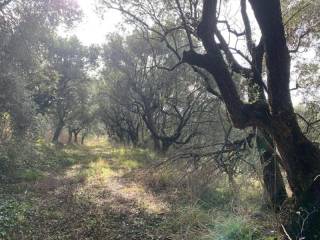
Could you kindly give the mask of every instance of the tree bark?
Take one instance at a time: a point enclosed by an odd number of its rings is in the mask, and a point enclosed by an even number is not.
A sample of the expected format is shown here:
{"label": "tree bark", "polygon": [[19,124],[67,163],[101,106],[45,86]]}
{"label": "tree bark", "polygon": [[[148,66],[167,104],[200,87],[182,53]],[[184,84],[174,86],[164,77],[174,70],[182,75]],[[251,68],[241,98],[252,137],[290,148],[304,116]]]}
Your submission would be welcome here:
{"label": "tree bark", "polygon": [[266,132],[258,130],[257,135],[257,147],[260,154],[260,160],[262,167],[264,186],[267,193],[272,206],[276,211],[280,210],[282,205],[287,198],[287,195],[283,178],[280,169],[279,165],[280,159],[276,153],[273,145],[272,140]]}
{"label": "tree bark", "polygon": [[60,121],[59,122],[55,130],[54,135],[52,141],[54,143],[58,143],[60,134],[61,134],[62,130],[64,126],[64,122]]}
{"label": "tree bark", "polygon": [[264,164],[263,167],[263,176],[265,187],[267,191],[269,198],[273,208],[277,211],[279,211],[282,205],[287,198],[287,194],[283,179],[278,162],[278,156],[273,152],[268,151],[264,152],[260,158],[261,163]]}
{"label": "tree bark", "polygon": [[74,141],[77,145],[78,143],[78,133],[80,132],[74,132]]}
{"label": "tree bark", "polygon": [[312,221],[318,223],[320,218],[319,204],[320,200],[320,180],[315,180],[320,174],[320,150],[302,134],[296,118],[291,100],[289,85],[290,81],[290,58],[285,36],[280,4],[280,0],[249,0],[262,33],[263,45],[265,50],[266,62],[268,73],[267,89],[268,93],[268,104],[262,101],[256,101],[252,103],[243,103],[238,93],[229,68],[236,69],[237,65],[225,63],[228,51],[223,49],[222,51],[226,54],[226,58],[221,54],[221,45],[223,48],[223,41],[217,44],[215,36],[219,37],[217,26],[217,0],[204,0],[202,16],[197,33],[203,44],[207,54],[199,54],[192,49],[184,53],[182,61],[207,70],[215,79],[234,126],[241,129],[251,126],[260,128],[267,132],[273,139],[280,154],[282,164],[287,174],[289,183],[296,201],[296,210],[301,209],[313,215],[306,221],[302,230],[296,227],[294,222],[288,226],[294,237],[298,233],[307,239],[320,239],[320,226],[313,227]]}
{"label": "tree bark", "polygon": [[302,238],[311,239],[320,239],[320,203],[320,183],[319,179],[320,169],[320,156],[319,149],[303,135],[297,125],[294,128],[292,122],[287,122],[280,122],[278,131],[274,133],[274,138],[281,156],[284,168],[286,169],[289,184],[293,192],[295,203],[295,212],[303,212],[307,215],[311,214],[304,223],[304,228],[301,230],[301,216],[297,216],[297,214],[292,214],[290,221],[287,225],[288,231],[293,237],[298,235]]}

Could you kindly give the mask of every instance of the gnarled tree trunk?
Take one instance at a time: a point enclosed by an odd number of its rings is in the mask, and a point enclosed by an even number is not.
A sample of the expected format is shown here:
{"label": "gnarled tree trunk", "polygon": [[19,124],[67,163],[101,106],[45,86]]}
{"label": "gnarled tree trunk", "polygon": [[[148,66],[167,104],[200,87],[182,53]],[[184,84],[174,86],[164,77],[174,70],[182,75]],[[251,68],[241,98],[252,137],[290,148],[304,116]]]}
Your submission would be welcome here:
{"label": "gnarled tree trunk", "polygon": [[[195,66],[206,69],[214,77],[235,128],[243,129],[251,126],[261,128],[271,136],[280,154],[282,164],[287,174],[289,183],[296,201],[296,210],[301,209],[307,212],[309,216],[302,229],[297,228],[295,219],[288,225],[289,233],[295,236],[299,233],[301,238],[312,239],[320,239],[320,227],[314,224],[319,223],[320,215],[319,207],[320,197],[320,182],[319,178],[320,172],[320,150],[302,134],[295,115],[291,100],[289,85],[290,81],[290,58],[285,36],[281,10],[280,0],[249,0],[262,34],[262,44],[265,53],[267,72],[267,84],[268,104],[264,101],[256,101],[245,104],[240,98],[230,69],[248,78],[256,73],[256,68],[249,69],[238,64],[223,37],[217,27],[217,0],[204,0],[203,5],[202,16],[197,33],[202,42],[206,52],[205,54],[197,53],[192,47],[190,51],[184,52],[183,61]],[[243,18],[246,26],[246,34],[248,49],[254,59],[257,49],[251,37],[248,18],[245,14]],[[242,10],[245,6],[246,0],[241,0]],[[219,38],[219,44],[215,41]]]}

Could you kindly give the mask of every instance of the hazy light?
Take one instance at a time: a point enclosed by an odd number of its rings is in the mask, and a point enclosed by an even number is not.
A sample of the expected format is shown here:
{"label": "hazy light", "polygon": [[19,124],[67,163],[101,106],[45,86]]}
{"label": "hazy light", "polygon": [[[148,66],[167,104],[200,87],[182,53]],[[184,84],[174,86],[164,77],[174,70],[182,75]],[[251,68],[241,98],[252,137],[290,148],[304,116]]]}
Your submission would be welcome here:
{"label": "hazy light", "polygon": [[103,16],[97,13],[95,4],[96,0],[77,0],[82,10],[84,15],[81,23],[76,24],[74,28],[70,30],[62,29],[59,30],[59,35],[66,36],[75,35],[79,38],[82,43],[86,45],[95,44],[100,44],[105,42],[105,37],[107,33],[113,32],[117,30],[117,24],[122,21],[121,15],[118,11],[112,10],[106,10]]}

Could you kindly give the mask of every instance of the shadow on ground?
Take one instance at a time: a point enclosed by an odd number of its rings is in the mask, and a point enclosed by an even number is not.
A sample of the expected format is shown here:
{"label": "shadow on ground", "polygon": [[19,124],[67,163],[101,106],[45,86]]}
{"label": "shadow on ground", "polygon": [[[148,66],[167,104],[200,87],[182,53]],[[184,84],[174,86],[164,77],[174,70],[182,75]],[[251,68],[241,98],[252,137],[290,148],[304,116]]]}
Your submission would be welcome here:
{"label": "shadow on ground", "polygon": [[84,147],[75,146],[66,148],[62,163],[67,160],[72,164],[47,172],[45,176],[34,182],[15,184],[13,195],[17,198],[30,202],[32,207],[28,211],[27,216],[23,224],[11,234],[11,239],[108,239],[112,240],[165,239],[169,239],[158,227],[165,218],[168,211],[168,205],[159,199],[129,178],[125,177],[127,173],[139,167],[148,157],[143,150],[134,150],[130,151],[123,148],[113,148],[104,143],[100,142],[90,144]]}

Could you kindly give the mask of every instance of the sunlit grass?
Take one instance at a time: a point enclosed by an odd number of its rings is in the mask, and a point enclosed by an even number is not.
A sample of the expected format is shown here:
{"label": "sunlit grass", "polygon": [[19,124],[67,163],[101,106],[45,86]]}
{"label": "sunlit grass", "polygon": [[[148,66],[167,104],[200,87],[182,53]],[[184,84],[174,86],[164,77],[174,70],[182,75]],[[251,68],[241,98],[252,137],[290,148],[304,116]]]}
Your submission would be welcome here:
{"label": "sunlit grass", "polygon": [[116,174],[110,167],[106,160],[100,158],[96,161],[94,161],[88,164],[88,166],[80,170],[80,171],[79,175],[88,179],[93,179],[95,178],[101,181],[103,181],[107,179],[108,177],[116,175]]}
{"label": "sunlit grass", "polygon": [[145,187],[141,185],[137,184],[132,184],[134,185],[127,186],[121,190],[122,196],[126,198],[130,198],[136,202],[140,208],[151,214],[158,214],[162,213],[167,212],[169,211],[169,207],[167,203],[156,198],[154,195],[147,191]]}

